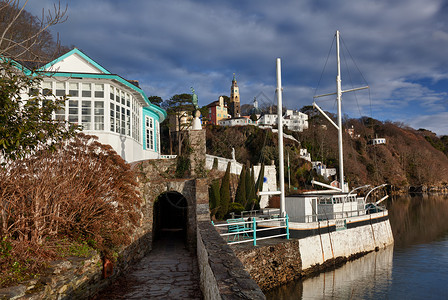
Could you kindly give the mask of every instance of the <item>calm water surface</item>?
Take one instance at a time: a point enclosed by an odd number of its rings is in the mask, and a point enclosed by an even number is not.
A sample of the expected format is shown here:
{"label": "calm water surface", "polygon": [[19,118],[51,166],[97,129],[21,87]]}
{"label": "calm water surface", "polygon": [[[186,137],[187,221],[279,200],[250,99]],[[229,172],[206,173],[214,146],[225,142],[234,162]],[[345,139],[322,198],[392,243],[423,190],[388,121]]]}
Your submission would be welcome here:
{"label": "calm water surface", "polygon": [[299,280],[273,290],[267,294],[267,299],[448,299],[448,196],[430,195],[422,196],[409,196],[392,199],[388,204],[391,225],[395,241],[395,246],[377,252],[371,253],[357,260],[350,262],[339,268],[305,280]]}

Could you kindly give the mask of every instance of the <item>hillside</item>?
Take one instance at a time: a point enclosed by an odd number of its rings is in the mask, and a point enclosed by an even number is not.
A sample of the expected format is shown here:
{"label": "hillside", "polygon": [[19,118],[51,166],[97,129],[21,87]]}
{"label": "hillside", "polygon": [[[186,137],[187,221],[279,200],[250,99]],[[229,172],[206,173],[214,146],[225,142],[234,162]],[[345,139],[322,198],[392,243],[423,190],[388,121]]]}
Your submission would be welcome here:
{"label": "hillside", "polygon": [[[397,188],[406,189],[410,186],[445,186],[448,182],[448,149],[446,137],[439,138],[433,133],[424,129],[416,130],[398,123],[384,122],[365,117],[360,119],[345,119],[343,128],[353,128],[356,138],[351,138],[347,132],[343,134],[345,173],[346,180],[353,186],[365,184],[372,184],[389,183]],[[232,148],[235,148],[237,162],[252,164],[262,163],[270,164],[273,159],[278,164],[277,135],[268,129],[261,129],[255,126],[229,127],[207,126],[207,153],[229,158],[231,157]],[[291,167],[291,185],[300,189],[309,188],[309,182],[318,176],[311,169],[311,164],[299,158],[299,148],[305,148],[311,153],[313,161],[322,161],[329,167],[337,167],[337,137],[336,130],[323,118],[317,116],[310,118],[310,128],[302,133],[284,131],[296,138],[300,143],[285,138],[285,153],[289,152]],[[369,145],[368,141],[375,136],[387,139],[386,145]]]}

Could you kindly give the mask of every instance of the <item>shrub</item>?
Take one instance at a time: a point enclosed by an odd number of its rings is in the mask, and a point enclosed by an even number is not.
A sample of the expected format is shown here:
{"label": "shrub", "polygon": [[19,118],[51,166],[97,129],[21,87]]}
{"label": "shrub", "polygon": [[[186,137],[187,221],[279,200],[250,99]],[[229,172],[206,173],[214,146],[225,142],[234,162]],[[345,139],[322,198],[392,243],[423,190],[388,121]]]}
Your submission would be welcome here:
{"label": "shrub", "polygon": [[[44,260],[58,255],[54,242],[67,237],[71,246],[76,241],[89,241],[89,246],[103,252],[104,256],[109,256],[120,246],[130,242],[130,236],[139,218],[137,210],[140,204],[135,177],[129,166],[110,146],[100,144],[91,136],[80,134],[74,138],[59,145],[56,151],[41,151],[28,158],[14,161],[0,171],[0,236],[7,237],[13,248],[11,257],[7,260],[19,262],[18,255],[37,261]],[[85,252],[84,245],[76,251]],[[3,264],[0,264],[0,271],[4,272]],[[4,243],[2,253],[7,249]],[[19,249],[31,249],[27,252]]]}

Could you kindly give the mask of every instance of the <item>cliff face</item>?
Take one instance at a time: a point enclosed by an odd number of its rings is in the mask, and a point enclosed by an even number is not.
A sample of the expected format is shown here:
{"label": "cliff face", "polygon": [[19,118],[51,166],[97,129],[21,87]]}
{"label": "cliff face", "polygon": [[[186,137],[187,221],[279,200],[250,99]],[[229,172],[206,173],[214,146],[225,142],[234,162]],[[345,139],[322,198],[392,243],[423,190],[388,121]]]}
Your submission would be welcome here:
{"label": "cliff face", "polygon": [[[424,129],[416,130],[398,123],[382,122],[368,118],[359,119],[345,119],[344,128],[353,128],[354,133],[352,137],[346,132],[343,136],[345,173],[346,180],[353,186],[365,184],[374,184],[388,183],[398,188],[406,188],[410,186],[444,186],[448,184],[448,158],[444,151],[448,152],[448,139],[444,137],[439,138],[433,133]],[[270,164],[271,160],[278,162],[277,135],[268,130],[264,130],[253,126],[235,127],[226,127],[209,126],[207,130],[207,153],[230,158],[233,146],[236,153],[236,159],[243,163],[249,162],[253,164],[261,162]],[[294,132],[284,132],[294,136],[300,143],[285,138],[285,153],[289,151],[291,166],[291,185],[300,188],[307,188],[311,179],[318,176],[312,172],[309,163],[299,158],[299,148],[306,148],[311,155],[313,161],[321,161],[329,167],[337,167],[337,134],[335,129],[322,118],[315,117],[310,120],[310,128],[302,133]],[[370,139],[377,137],[386,139],[386,144],[374,145],[369,144]]]}

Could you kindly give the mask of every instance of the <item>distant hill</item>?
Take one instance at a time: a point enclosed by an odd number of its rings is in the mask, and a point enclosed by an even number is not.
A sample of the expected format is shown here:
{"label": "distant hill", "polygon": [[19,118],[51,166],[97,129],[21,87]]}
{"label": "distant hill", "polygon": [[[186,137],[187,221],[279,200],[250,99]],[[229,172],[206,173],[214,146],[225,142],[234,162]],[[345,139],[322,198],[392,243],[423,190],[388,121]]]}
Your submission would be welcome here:
{"label": "distant hill", "polygon": [[[359,119],[345,119],[344,128],[353,128],[355,138],[351,138],[346,131],[343,136],[345,173],[346,180],[352,187],[367,184],[389,183],[397,188],[406,189],[410,186],[446,186],[448,182],[448,136],[438,137],[433,133],[424,129],[416,130],[399,123],[383,122],[373,119],[364,117]],[[278,165],[277,135],[267,129],[263,129],[253,126],[231,127],[207,126],[207,153],[224,157],[231,158],[232,148],[235,148],[237,162],[252,164],[262,163],[270,164],[272,160]],[[302,133],[285,131],[296,138],[300,143],[285,139],[285,160],[289,151],[291,170],[291,184],[300,189],[307,189],[312,178],[317,179],[317,174],[311,171],[311,164],[299,158],[299,148],[306,148],[311,155],[313,161],[321,161],[329,167],[337,167],[337,136],[336,129],[320,116],[313,116],[310,120],[310,128]],[[368,145],[369,140],[375,137],[386,138],[386,145]]]}

